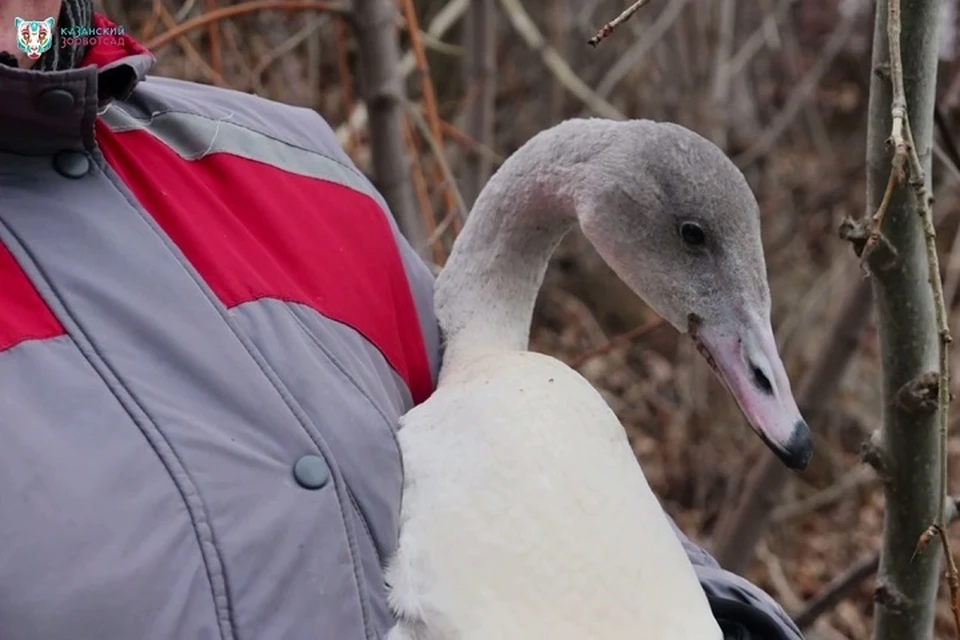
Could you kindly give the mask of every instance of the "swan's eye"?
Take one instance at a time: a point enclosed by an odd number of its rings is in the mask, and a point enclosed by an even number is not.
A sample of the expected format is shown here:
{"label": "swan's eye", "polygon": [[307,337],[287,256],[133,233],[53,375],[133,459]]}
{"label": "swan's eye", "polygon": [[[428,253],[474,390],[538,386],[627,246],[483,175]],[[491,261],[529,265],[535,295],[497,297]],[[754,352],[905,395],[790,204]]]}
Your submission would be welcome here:
{"label": "swan's eye", "polygon": [[691,222],[683,222],[680,227],[680,233],[683,240],[687,245],[696,247],[701,246],[705,243],[705,234],[703,230],[698,224]]}

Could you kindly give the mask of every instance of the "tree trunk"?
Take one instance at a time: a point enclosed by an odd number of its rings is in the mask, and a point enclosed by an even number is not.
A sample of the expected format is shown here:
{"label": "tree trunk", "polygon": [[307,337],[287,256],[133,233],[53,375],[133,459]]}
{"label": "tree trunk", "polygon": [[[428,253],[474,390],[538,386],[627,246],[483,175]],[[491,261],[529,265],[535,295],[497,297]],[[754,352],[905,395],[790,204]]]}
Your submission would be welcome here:
{"label": "tree trunk", "polygon": [[[494,124],[496,85],[496,13],[494,0],[471,0],[465,19],[465,73],[468,101],[465,120],[467,133],[476,140],[489,148],[494,148]],[[489,157],[477,154],[466,154],[462,195],[467,206],[471,208],[476,198],[490,176],[492,169]]]}
{"label": "tree trunk", "polygon": [[413,192],[403,135],[405,100],[399,64],[400,52],[397,30],[397,8],[393,0],[355,0],[353,20],[358,41],[361,70],[362,95],[368,111],[375,183],[389,205],[401,231],[410,243],[426,258],[429,251],[425,229]]}
{"label": "tree trunk", "polygon": [[[941,554],[939,544],[931,544],[924,553],[912,558],[919,539],[927,527],[935,522],[939,503],[939,437],[936,411],[922,410],[906,401],[900,391],[924,374],[937,371],[938,338],[920,215],[913,190],[906,185],[895,191],[881,229],[897,255],[881,246],[870,257],[882,359],[884,401],[882,430],[866,451],[883,481],[886,506],[880,565],[875,593],[875,640],[923,639],[932,637]],[[919,157],[927,177],[929,190],[938,44],[939,0],[908,0],[903,3],[901,40],[907,111]],[[891,90],[887,33],[888,1],[878,0],[874,36],[867,147],[868,181],[868,216],[878,209],[891,172],[891,151],[885,143],[891,132]]]}

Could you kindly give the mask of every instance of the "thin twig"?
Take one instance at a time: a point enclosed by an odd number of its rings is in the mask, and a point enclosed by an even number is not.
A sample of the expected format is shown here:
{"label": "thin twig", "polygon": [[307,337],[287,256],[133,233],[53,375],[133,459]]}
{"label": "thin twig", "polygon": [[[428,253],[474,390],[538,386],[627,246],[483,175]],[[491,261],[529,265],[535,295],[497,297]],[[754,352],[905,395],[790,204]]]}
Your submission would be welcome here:
{"label": "thin twig", "polygon": [[261,79],[265,71],[277,61],[288,56],[293,51],[317,32],[324,23],[325,16],[311,16],[307,25],[285,40],[281,44],[264,55],[258,62],[251,72],[251,81],[255,90],[261,94],[265,94],[266,90]]}
{"label": "thin twig", "polygon": [[143,45],[148,49],[155,51],[191,31],[225,19],[259,11],[275,9],[291,11],[300,10],[307,10],[324,11],[343,14],[347,14],[351,11],[348,5],[341,3],[324,2],[319,0],[250,0],[250,1],[222,8],[209,12],[187,21],[148,41]]}
{"label": "thin twig", "polygon": [[404,136],[405,85],[399,70],[400,48],[397,24],[399,16],[395,0],[354,0],[353,26],[359,55],[359,66],[363,71],[362,96],[369,109],[369,146],[376,185],[384,196],[404,236],[424,259],[428,248],[425,242],[427,235],[411,180],[410,168]]}
{"label": "thin twig", "polygon": [[425,47],[440,54],[452,57],[461,57],[466,53],[462,46],[447,43],[431,35],[429,32],[421,30],[419,34]]}
{"label": "thin twig", "polygon": [[174,15],[177,23],[179,23],[186,19],[186,18],[193,10],[198,0],[187,0]]}
{"label": "thin twig", "polygon": [[147,41],[153,34],[164,8],[162,0],[152,0],[152,6],[150,16],[141,28],[138,39],[141,41]]}
{"label": "thin twig", "polygon": [[823,47],[823,52],[792,91],[784,106],[771,123],[748,149],[733,159],[741,170],[767,154],[806,104],[812,99],[821,80],[843,48],[849,43],[849,38],[857,23],[852,16],[846,16],[836,27]]}
{"label": "thin twig", "polygon": [[778,524],[790,519],[796,518],[830,505],[840,500],[848,493],[875,480],[876,475],[870,467],[860,466],[844,475],[840,480],[800,501],[785,504],[773,510],[771,517],[772,523]]}
{"label": "thin twig", "polygon": [[768,576],[775,587],[779,595],[778,599],[789,609],[797,609],[802,603],[799,597],[790,585],[778,556],[773,553],[765,541],[762,541],[758,546],[757,553],[759,559],[766,565]]}
{"label": "thin twig", "polygon": [[[182,35],[176,39],[185,56],[190,62],[204,70],[206,74],[216,86],[223,87],[228,87],[229,85],[222,75],[209,65],[187,38]],[[159,4],[159,15],[160,19],[167,27],[171,31],[175,31],[177,27],[176,19],[162,3]]]}
{"label": "thin twig", "polygon": [[727,64],[726,70],[728,77],[733,77],[741,73],[746,65],[769,39],[768,33],[772,30],[775,34],[779,23],[784,19],[788,12],[800,0],[780,0],[774,11],[765,15],[761,23],[748,38],[744,40],[740,47],[731,57]]}
{"label": "thin twig", "polygon": [[[411,160],[411,178],[427,237],[433,237],[436,227],[436,216],[430,199],[429,192],[422,165],[422,157],[417,145],[413,130],[408,118],[404,118],[404,136]],[[445,262],[445,258],[442,245],[438,243],[431,243],[433,251],[433,260],[435,264],[442,266]]]}
{"label": "thin twig", "polygon": [[439,239],[455,218],[459,215],[461,219],[466,220],[468,209],[456,185],[456,179],[445,158],[443,150],[438,141],[433,138],[428,124],[415,103],[406,101],[406,109],[408,116],[430,147],[435,159],[441,170],[446,187],[453,193],[456,205],[453,209],[449,210],[444,218],[427,238],[426,245],[430,246]]}
{"label": "thin twig", "polygon": [[947,577],[956,632],[960,638],[960,575],[953,557],[946,530],[947,522],[946,498],[947,494],[949,406],[950,398],[949,373],[949,346],[952,341],[948,322],[936,243],[936,233],[931,209],[932,199],[927,191],[925,174],[914,142],[906,105],[900,37],[901,33],[901,0],[889,0],[887,25],[892,89],[891,113],[892,119],[890,143],[893,148],[892,172],[901,185],[907,177],[905,166],[909,171],[909,185],[913,187],[925,237],[928,267],[928,281],[932,291],[939,339],[938,410],[940,437],[939,463],[940,467],[940,497],[936,520],[918,542],[918,551],[921,551],[932,534],[940,538],[947,564]]}
{"label": "thin twig", "polygon": [[650,333],[664,324],[664,320],[658,317],[618,335],[596,348],[581,354],[568,362],[569,367],[576,369],[588,361],[596,357],[606,354],[619,347],[632,342],[637,339]]}
{"label": "thin twig", "polygon": [[[468,8],[469,0],[451,0],[441,9],[431,21],[426,33],[429,37],[437,39],[442,38],[457,22]],[[336,130],[338,138],[342,141],[346,139],[347,130],[361,129],[367,126],[369,116],[365,103],[358,103],[355,109]],[[417,66],[413,52],[406,52],[401,59],[398,68],[401,80],[405,80]]]}
{"label": "thin twig", "polygon": [[[879,549],[851,566],[821,589],[815,596],[806,602],[801,610],[792,617],[796,625],[802,630],[811,627],[818,618],[842,601],[855,587],[878,570],[880,554]],[[946,512],[948,524],[955,522],[958,516],[957,498],[949,497],[943,501]]]}
{"label": "thin twig", "polygon": [[[344,119],[348,119],[354,108],[353,79],[350,69],[347,51],[347,44],[348,32],[346,22],[343,18],[339,18],[336,23],[335,36],[335,41],[337,56],[337,61],[342,101]],[[356,132],[348,127],[345,147],[348,154],[352,155],[356,148]]]}
{"label": "thin twig", "polygon": [[222,34],[224,42],[226,43],[231,60],[235,61],[239,68],[236,75],[245,78],[244,82],[240,83],[240,86],[249,87],[253,86],[254,80],[251,66],[238,43],[238,38],[239,32],[237,26],[231,22],[225,22],[223,26]]}
{"label": "thin twig", "polygon": [[499,0],[512,25],[530,48],[539,53],[543,62],[565,88],[580,100],[597,115],[614,120],[625,120],[626,116],[618,109],[603,99],[572,70],[569,65],[557,51],[547,43],[546,39],[530,17],[520,0]]}
{"label": "thin twig", "polygon": [[[474,139],[490,147],[494,142],[496,91],[496,9],[495,0],[473,0],[464,25],[466,52],[463,62],[465,81],[469,83],[463,111],[463,125]],[[461,183],[465,201],[471,206],[491,175],[492,165],[488,157],[475,154],[465,156]]]}
{"label": "thin twig", "polygon": [[596,86],[596,93],[603,98],[607,98],[613,91],[621,80],[630,72],[640,68],[640,64],[645,56],[655,47],[680,16],[691,0],[672,0],[659,14],[655,20],[643,32],[643,37],[638,39],[623,54],[619,55],[617,60]]}
{"label": "thin twig", "polygon": [[[432,80],[424,46],[420,35],[420,31],[413,0],[403,0],[402,7],[409,34],[411,46],[414,54],[420,76],[421,90],[431,137],[436,141],[438,151],[435,152],[443,155],[443,136],[436,99],[436,93]],[[459,232],[462,223],[466,217],[466,212],[458,209],[456,199],[448,184],[443,178],[443,171],[437,162],[434,179],[441,186],[447,215],[453,212],[462,213],[463,218],[453,217],[453,232]]]}
{"label": "thin twig", "polygon": [[628,20],[641,8],[650,1],[648,0],[638,0],[613,20],[604,25],[593,37],[587,41],[590,46],[595,47],[603,40],[612,34],[615,28]]}
{"label": "thin twig", "polygon": [[[324,89],[327,72],[322,63],[324,57],[323,52],[329,37],[327,34],[318,31],[306,40],[304,50],[306,64],[305,75],[305,80],[307,100],[306,105],[318,111],[322,109],[324,104]],[[343,19],[338,19],[334,23],[336,30],[336,25],[343,25]],[[341,92],[348,91],[341,84]],[[225,28],[232,23],[224,23]],[[224,35],[228,32],[224,27]],[[349,80],[349,73],[346,78]]]}
{"label": "thin twig", "polygon": [[729,120],[730,114],[729,96],[731,91],[731,78],[728,71],[730,57],[732,53],[734,36],[736,24],[736,14],[737,0],[723,0],[720,9],[719,32],[717,47],[715,57],[715,65],[711,98],[713,118],[711,140],[722,149],[727,149]]}
{"label": "thin twig", "polygon": [[473,153],[484,158],[494,166],[498,166],[505,161],[504,157],[488,146],[478,141],[468,134],[447,121],[441,120],[441,126],[446,136],[452,141],[462,146]]}
{"label": "thin twig", "polygon": [[[222,77],[223,70],[222,61],[222,54],[220,42],[220,35],[219,24],[216,22],[211,22],[208,26],[210,65],[215,72]],[[208,12],[217,10],[217,0],[207,0],[206,7]]]}
{"label": "thin twig", "polygon": [[[470,0],[451,0],[435,15],[428,26],[426,31],[422,33],[426,40],[440,40],[460,19],[468,9]],[[416,61],[413,52],[406,52],[400,62],[400,73],[403,78],[409,75],[416,67]]]}
{"label": "thin twig", "polygon": [[803,608],[793,617],[795,624],[802,630],[809,628],[820,616],[828,611],[840,602],[857,586],[878,570],[880,553],[876,551],[869,556],[860,560],[830,582],[810,600],[804,604]]}
{"label": "thin twig", "polygon": [[867,260],[878,245],[881,237],[881,229],[883,221],[894,191],[899,184],[899,180],[895,171],[891,171],[885,191],[877,211],[873,214],[871,222],[871,230],[861,254],[861,265],[866,270]]}

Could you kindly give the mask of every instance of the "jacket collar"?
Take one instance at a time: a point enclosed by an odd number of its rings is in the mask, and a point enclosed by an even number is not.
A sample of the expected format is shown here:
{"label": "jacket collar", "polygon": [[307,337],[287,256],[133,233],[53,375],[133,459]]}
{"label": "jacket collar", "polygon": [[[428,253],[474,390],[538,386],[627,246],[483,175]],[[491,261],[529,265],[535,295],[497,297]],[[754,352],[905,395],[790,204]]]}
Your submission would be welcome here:
{"label": "jacket collar", "polygon": [[[77,69],[43,72],[30,69],[17,69],[0,65],[0,152],[24,155],[49,155],[66,149],[89,150],[95,148],[94,125],[98,111],[115,99],[126,100],[154,64],[154,57],[129,35],[98,36]],[[94,28],[112,29],[118,26],[101,15],[94,14]]]}

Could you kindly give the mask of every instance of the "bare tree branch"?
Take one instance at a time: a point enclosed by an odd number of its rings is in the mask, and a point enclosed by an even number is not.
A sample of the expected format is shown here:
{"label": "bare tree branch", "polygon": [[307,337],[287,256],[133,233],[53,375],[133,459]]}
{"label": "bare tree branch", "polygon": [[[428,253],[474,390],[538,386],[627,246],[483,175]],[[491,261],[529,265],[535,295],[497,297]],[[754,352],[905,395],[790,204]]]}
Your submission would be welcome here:
{"label": "bare tree branch", "polygon": [[176,26],[152,39],[143,38],[145,47],[154,52],[174,40],[194,30],[214,24],[226,19],[256,12],[273,9],[280,10],[305,10],[322,11],[338,13],[347,13],[351,11],[352,7],[348,5],[337,3],[322,2],[318,0],[251,0],[239,4],[221,8],[210,11]]}
{"label": "bare tree branch", "polygon": [[500,0],[502,5],[512,25],[529,47],[538,53],[546,66],[557,78],[566,89],[580,100],[597,115],[616,120],[625,120],[626,116],[613,106],[599,96],[585,83],[581,80],[557,51],[547,43],[543,35],[530,17],[520,0]]}
{"label": "bare tree branch", "polygon": [[749,165],[768,153],[809,100],[839,52],[848,41],[856,22],[854,16],[845,16],[824,45],[824,50],[815,63],[803,77],[791,94],[783,108],[758,138],[746,151],[734,158],[740,168]]}
{"label": "bare tree branch", "polygon": [[[413,0],[402,0],[403,14],[420,77],[422,98],[430,135],[435,144],[430,144],[439,163],[443,162],[444,144],[435,90],[426,56],[425,46],[420,36],[420,31]],[[466,213],[458,204],[457,198],[452,191],[454,184],[443,179],[443,171],[438,163],[435,167],[434,179],[443,185],[442,192],[447,216],[452,216],[454,232],[459,232],[461,222],[465,221]]]}
{"label": "bare tree branch", "polygon": [[[939,1],[915,0],[902,15],[899,0],[878,0],[874,34],[873,66],[876,71],[871,80],[868,131],[868,206],[875,212],[876,233],[884,241],[865,253],[876,296],[885,400],[883,426],[873,448],[882,461],[886,508],[882,550],[875,592],[875,640],[932,637],[941,554],[935,548],[916,554],[917,545],[929,540],[929,525],[943,528],[945,513],[943,505],[944,446],[937,422],[943,430],[949,391],[943,370],[949,333],[944,330],[942,292],[935,248],[930,249],[934,232],[926,180],[931,164],[938,46]],[[938,398],[931,411],[930,403],[908,401],[918,397]],[[912,190],[899,189],[908,168]],[[940,350],[940,375],[934,374]],[[901,58],[901,47],[910,54]]]}
{"label": "bare tree branch", "polygon": [[635,69],[643,59],[663,37],[671,26],[675,23],[690,0],[671,0],[662,10],[655,21],[644,30],[643,37],[638,39],[624,54],[620,55],[617,60],[596,86],[596,93],[603,98],[607,98],[626,74]]}
{"label": "bare tree branch", "polygon": [[628,20],[641,8],[650,1],[648,0],[638,0],[619,15],[601,28],[588,42],[589,45],[595,47],[604,39],[611,35],[615,28]]}
{"label": "bare tree branch", "polygon": [[801,630],[805,630],[814,624],[819,617],[831,609],[844,599],[851,591],[876,572],[879,564],[879,550],[860,560],[830,582],[793,617],[794,621]]}
{"label": "bare tree branch", "polygon": [[[495,63],[496,41],[495,0],[473,0],[469,6],[464,28],[466,45],[465,74],[468,86],[465,120],[466,133],[479,143],[488,147],[494,147],[494,101],[496,94],[496,70]],[[465,201],[470,207],[491,174],[492,165],[487,157],[475,155],[466,156],[462,193]]]}
{"label": "bare tree branch", "polygon": [[876,480],[875,474],[867,467],[857,466],[832,484],[802,500],[793,503],[783,504],[772,511],[771,519],[774,524],[779,523],[799,517],[834,504],[842,499],[853,491]]}
{"label": "bare tree branch", "polygon": [[[435,40],[443,37],[456,23],[469,7],[469,0],[450,0],[431,21],[425,33],[426,38]],[[368,118],[367,108],[364,103],[360,103],[347,118],[345,122],[337,128],[336,133],[341,143],[345,145],[352,132],[367,126]],[[411,74],[416,67],[416,61],[413,52],[407,52],[401,59],[399,65],[399,72],[402,80]]]}
{"label": "bare tree branch", "polygon": [[[861,583],[876,572],[879,566],[880,552],[877,550],[854,564],[821,589],[815,596],[806,602],[801,610],[793,616],[793,620],[802,631],[811,627],[818,618],[835,606],[845,598]],[[944,511],[948,523],[954,523],[958,517],[957,498],[947,497],[944,501]]]}
{"label": "bare tree branch", "polygon": [[439,141],[432,136],[428,123],[420,113],[416,104],[407,102],[406,105],[408,116],[427,142],[439,167],[445,185],[450,191],[454,200],[454,207],[448,211],[444,218],[425,242],[429,246],[438,240],[450,225],[457,219],[466,220],[468,209],[457,187],[454,175],[447,162],[442,148]]}
{"label": "bare tree branch", "polygon": [[409,167],[404,140],[403,122],[405,98],[399,70],[399,44],[396,26],[397,8],[393,0],[355,0],[354,23],[358,40],[362,77],[363,98],[369,109],[370,131],[375,179],[404,235],[420,252],[422,257],[427,257],[429,248],[426,242],[426,231],[417,207],[409,173]]}
{"label": "bare tree branch", "polygon": [[731,77],[727,71],[729,60],[732,54],[736,21],[736,0],[723,0],[720,4],[720,22],[711,96],[711,110],[712,118],[710,139],[722,149],[727,149],[728,119],[729,115],[728,102],[731,86]]}

